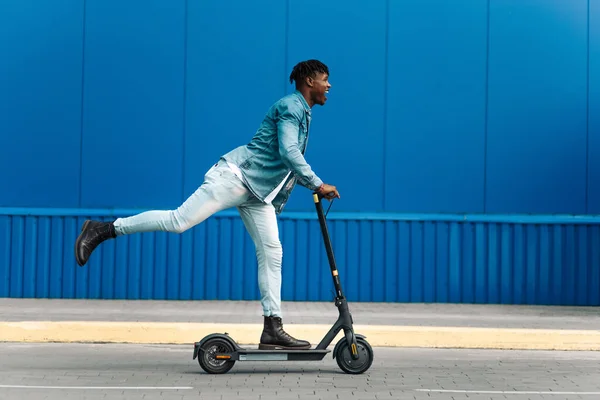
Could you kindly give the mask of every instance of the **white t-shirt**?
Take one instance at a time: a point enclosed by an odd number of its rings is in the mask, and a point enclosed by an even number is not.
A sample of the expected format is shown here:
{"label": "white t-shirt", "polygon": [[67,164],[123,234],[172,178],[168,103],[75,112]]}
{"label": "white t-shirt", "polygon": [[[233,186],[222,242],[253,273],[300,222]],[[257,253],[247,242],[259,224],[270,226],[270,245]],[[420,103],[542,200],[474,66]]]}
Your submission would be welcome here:
{"label": "white t-shirt", "polygon": [[[265,203],[270,204],[276,196],[283,186],[285,182],[289,176],[291,172],[289,172],[286,176],[280,183],[265,199]],[[231,163],[227,162],[227,163],[229,167],[232,171],[239,179],[243,181],[243,179],[241,171],[238,166],[235,165]]]}

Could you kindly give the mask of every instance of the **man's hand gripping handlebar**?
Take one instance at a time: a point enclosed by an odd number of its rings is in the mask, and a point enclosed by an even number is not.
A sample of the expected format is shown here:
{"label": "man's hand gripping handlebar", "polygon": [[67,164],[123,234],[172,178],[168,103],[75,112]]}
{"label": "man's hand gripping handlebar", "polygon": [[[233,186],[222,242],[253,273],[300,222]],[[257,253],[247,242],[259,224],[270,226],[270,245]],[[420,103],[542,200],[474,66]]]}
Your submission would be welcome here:
{"label": "man's hand gripping handlebar", "polygon": [[335,186],[323,183],[315,192],[317,194],[322,198],[329,200],[336,198],[340,199],[340,195],[338,191]]}

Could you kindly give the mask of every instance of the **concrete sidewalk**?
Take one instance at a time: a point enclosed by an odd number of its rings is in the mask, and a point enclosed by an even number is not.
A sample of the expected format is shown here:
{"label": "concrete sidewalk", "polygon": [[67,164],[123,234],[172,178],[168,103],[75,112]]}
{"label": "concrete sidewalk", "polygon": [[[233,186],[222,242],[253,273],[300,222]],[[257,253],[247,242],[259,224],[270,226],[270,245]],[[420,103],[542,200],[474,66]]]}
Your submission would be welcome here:
{"label": "concrete sidewalk", "polygon": [[[16,299],[0,299],[0,341],[33,342],[100,342],[189,344],[212,332],[227,332],[239,343],[245,345],[257,345],[262,329],[261,307],[259,301],[155,301]],[[518,349],[600,350],[600,307],[519,306],[497,305],[375,303],[350,303],[356,332],[364,334],[373,346]],[[284,328],[294,336],[305,339],[316,345],[337,318],[337,309],[332,302],[283,302]]]}

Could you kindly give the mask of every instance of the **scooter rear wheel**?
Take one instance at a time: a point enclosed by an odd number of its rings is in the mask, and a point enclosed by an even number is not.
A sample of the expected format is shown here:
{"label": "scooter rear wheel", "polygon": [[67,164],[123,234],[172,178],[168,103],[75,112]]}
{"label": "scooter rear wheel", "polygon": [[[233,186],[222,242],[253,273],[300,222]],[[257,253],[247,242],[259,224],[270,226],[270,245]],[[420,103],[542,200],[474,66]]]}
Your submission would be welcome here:
{"label": "scooter rear wheel", "polygon": [[201,347],[198,359],[199,364],[203,370],[210,374],[223,374],[229,371],[234,365],[236,361],[230,360],[218,359],[214,356],[219,353],[230,353],[234,351],[233,346],[228,341],[221,338],[213,338],[204,343]]}
{"label": "scooter rear wheel", "polygon": [[337,363],[341,370],[349,374],[361,374],[367,371],[371,367],[374,357],[372,348],[366,340],[361,338],[357,338],[357,350],[359,357],[357,360],[352,359],[351,350],[347,343],[346,339],[342,338],[340,342],[335,356]]}

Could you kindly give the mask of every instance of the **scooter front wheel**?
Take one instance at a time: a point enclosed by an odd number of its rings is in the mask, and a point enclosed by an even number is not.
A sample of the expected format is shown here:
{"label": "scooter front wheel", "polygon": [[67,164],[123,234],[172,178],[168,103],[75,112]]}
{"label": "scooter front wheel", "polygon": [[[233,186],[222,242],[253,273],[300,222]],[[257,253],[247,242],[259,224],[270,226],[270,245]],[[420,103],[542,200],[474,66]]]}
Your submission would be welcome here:
{"label": "scooter front wheel", "polygon": [[229,371],[234,365],[236,361],[223,359],[217,359],[215,354],[224,353],[232,353],[234,350],[233,346],[226,340],[217,337],[208,340],[202,345],[198,359],[199,364],[203,370],[210,374],[223,374]]}
{"label": "scooter front wheel", "polygon": [[359,357],[356,361],[352,357],[351,350],[345,338],[342,338],[338,344],[335,356],[337,363],[341,370],[349,374],[361,374],[367,371],[371,367],[374,356],[372,348],[366,340],[362,338],[357,338],[357,350]]}

